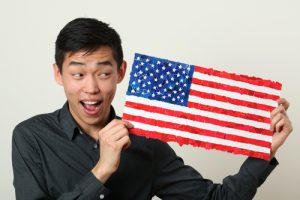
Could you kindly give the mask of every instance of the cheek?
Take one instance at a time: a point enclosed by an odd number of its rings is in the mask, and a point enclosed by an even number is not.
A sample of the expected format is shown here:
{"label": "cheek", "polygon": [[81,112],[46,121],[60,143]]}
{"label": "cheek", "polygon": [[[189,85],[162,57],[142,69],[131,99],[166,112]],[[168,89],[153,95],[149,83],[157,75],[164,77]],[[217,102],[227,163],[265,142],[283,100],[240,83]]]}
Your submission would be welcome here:
{"label": "cheek", "polygon": [[63,82],[68,84],[64,84],[64,88],[66,95],[70,97],[71,96],[72,96],[76,95],[80,93],[80,88],[81,88],[80,84],[76,83],[73,81],[68,80],[65,82]]}
{"label": "cheek", "polygon": [[102,93],[106,95],[108,97],[113,97],[115,93],[116,89],[116,85],[115,83],[107,82],[105,83],[101,83],[100,88],[102,89],[100,89]]}

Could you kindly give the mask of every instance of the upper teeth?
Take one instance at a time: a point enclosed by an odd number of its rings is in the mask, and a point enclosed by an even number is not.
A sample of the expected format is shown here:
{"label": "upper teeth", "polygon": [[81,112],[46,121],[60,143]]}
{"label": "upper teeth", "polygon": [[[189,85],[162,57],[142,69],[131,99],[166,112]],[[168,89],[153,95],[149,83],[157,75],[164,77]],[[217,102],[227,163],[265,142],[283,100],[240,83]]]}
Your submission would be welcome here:
{"label": "upper teeth", "polygon": [[97,104],[99,102],[97,101],[83,101],[84,104],[89,104],[90,105]]}

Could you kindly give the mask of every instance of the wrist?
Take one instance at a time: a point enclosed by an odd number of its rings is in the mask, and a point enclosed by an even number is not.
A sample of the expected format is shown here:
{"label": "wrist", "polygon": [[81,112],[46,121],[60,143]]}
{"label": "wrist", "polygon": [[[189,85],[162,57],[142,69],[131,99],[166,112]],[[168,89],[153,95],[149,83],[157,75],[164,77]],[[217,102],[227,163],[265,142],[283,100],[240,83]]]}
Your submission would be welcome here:
{"label": "wrist", "polygon": [[104,184],[112,174],[111,170],[109,170],[104,166],[99,163],[91,170],[91,171],[96,178],[101,182]]}

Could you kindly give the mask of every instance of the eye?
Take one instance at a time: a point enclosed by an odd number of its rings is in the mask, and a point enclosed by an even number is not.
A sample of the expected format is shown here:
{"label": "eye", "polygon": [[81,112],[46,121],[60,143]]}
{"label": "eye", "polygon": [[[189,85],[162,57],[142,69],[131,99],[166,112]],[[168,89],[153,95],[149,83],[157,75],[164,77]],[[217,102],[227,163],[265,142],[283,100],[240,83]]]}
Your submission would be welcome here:
{"label": "eye", "polygon": [[83,77],[83,74],[79,73],[75,73],[71,75],[76,79],[79,79]]}
{"label": "eye", "polygon": [[97,77],[104,78],[108,78],[110,75],[110,73],[101,73],[97,75],[99,76]]}

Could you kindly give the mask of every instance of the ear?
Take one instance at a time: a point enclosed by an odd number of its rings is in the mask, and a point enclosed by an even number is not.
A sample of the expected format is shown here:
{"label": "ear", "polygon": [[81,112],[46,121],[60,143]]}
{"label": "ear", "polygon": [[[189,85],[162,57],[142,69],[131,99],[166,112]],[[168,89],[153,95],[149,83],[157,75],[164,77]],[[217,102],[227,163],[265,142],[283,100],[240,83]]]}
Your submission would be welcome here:
{"label": "ear", "polygon": [[123,61],[119,69],[118,70],[118,83],[120,83],[123,79],[125,75],[127,67],[127,65],[126,61]]}
{"label": "ear", "polygon": [[59,85],[63,85],[62,76],[61,75],[61,71],[57,65],[56,63],[54,64],[53,65],[53,69],[54,77],[56,81]]}

